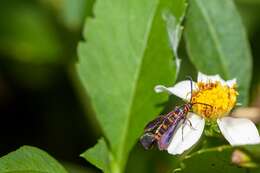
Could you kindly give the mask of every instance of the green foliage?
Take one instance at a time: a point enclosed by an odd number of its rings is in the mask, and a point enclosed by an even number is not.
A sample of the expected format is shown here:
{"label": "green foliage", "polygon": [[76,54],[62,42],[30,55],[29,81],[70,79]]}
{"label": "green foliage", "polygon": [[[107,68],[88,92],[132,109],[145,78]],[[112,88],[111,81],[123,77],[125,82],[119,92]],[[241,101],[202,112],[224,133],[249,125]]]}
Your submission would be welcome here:
{"label": "green foliage", "polygon": [[3,173],[67,173],[67,171],[54,159],[45,152],[41,150],[34,147],[26,146],[24,146],[19,149],[13,152],[12,152],[5,156],[0,159],[0,172]]}
{"label": "green foliage", "polygon": [[[188,75],[195,76],[192,63],[197,71],[201,71],[207,74],[219,74],[226,79],[238,78],[239,102],[245,105],[248,103],[252,68],[251,55],[245,30],[237,10],[232,0],[189,0],[187,15],[186,12],[187,4],[186,0],[79,0],[40,0],[36,1],[21,0],[5,1],[1,2],[0,31],[0,63],[1,70],[0,83],[1,107],[22,108],[36,110],[47,116],[38,120],[47,122],[48,127],[45,133],[49,134],[55,131],[49,138],[52,147],[60,143],[52,144],[54,138],[60,135],[62,139],[67,139],[68,134],[78,136],[79,143],[75,142],[76,147],[85,139],[89,145],[96,139],[97,129],[101,127],[103,135],[95,146],[80,155],[105,173],[140,172],[154,173],[171,171],[185,173],[204,173],[208,172],[217,173],[253,173],[260,172],[259,166],[260,160],[260,145],[244,146],[221,146],[227,143],[220,131],[216,122],[206,122],[203,138],[201,143],[181,156],[173,156],[164,151],[154,150],[146,151],[139,145],[135,145],[142,134],[145,124],[159,114],[167,103],[166,109],[172,109],[172,102],[168,100],[168,94],[154,94],[154,86],[158,84],[172,86],[178,77]],[[45,152],[34,147],[24,146],[0,159],[0,173],[68,173],[65,169],[54,159]],[[62,119],[58,116],[73,111],[73,116],[82,113],[77,102],[70,104],[77,99],[72,88],[68,83],[75,79],[69,79],[71,72],[71,61],[76,55],[75,48],[81,34],[80,28],[85,23],[83,36],[85,40],[78,45],[78,53],[79,61],[76,68],[85,93],[89,96],[89,102],[86,106],[89,113],[87,119],[93,119],[92,108],[99,123],[87,122],[89,126],[82,127],[85,122],[77,123],[83,119],[78,117],[74,119]],[[256,33],[259,20],[258,8],[260,4],[258,0],[236,0],[237,4],[242,4],[239,9],[252,36]],[[66,167],[71,173],[86,172],[94,172],[91,167],[86,169],[74,164],[65,162]],[[258,59],[254,58],[255,88],[259,87]],[[71,147],[70,151],[63,150],[64,146],[59,151],[77,155],[80,149]],[[88,133],[86,138],[73,130],[75,126]],[[27,106],[28,99],[37,96],[42,98],[33,101],[35,106]],[[191,62],[187,59],[187,66],[181,66],[181,59],[185,60],[186,52]],[[239,151],[240,160],[232,161],[235,151]],[[59,122],[64,130],[54,130]],[[252,42],[255,46],[259,45],[256,36]],[[19,105],[20,101],[25,99],[25,104]],[[3,139],[3,144],[8,145],[7,140]],[[177,97],[171,97],[175,104]],[[182,41],[183,30],[186,38]],[[178,54],[179,46],[183,55]],[[63,101],[64,92],[68,97]],[[88,17],[84,23],[84,16]],[[69,89],[74,93],[67,93]],[[257,46],[253,50],[257,52]],[[41,108],[42,104],[47,108]],[[66,105],[71,105],[66,109]]]}
{"label": "green foliage", "polygon": [[[243,150],[249,154],[247,157],[252,158],[258,157],[259,159],[260,154],[259,156],[260,145],[251,145],[253,146],[247,145],[249,146],[234,147],[236,148],[229,146],[224,146],[208,149],[204,149],[194,153],[189,156],[188,156],[182,161],[181,168],[175,169],[174,173],[175,172],[186,173],[194,172],[205,173],[209,172],[216,173],[251,173],[260,171],[259,168],[252,168],[250,169],[246,167],[242,167],[242,165],[238,165],[233,161],[232,163],[232,157],[234,157],[234,152],[238,148],[243,151]],[[241,163],[243,162],[243,158],[241,158]],[[257,152],[251,152],[253,151],[259,151]]]}
{"label": "green foliage", "polygon": [[103,138],[101,138],[96,145],[92,148],[88,150],[82,154],[81,155],[81,156],[89,161],[94,165],[105,172],[108,172],[109,170],[109,151],[107,146],[106,143]]}
{"label": "green foliage", "polygon": [[[185,1],[181,0],[171,1],[164,1],[152,0],[142,1],[136,0],[108,2],[101,0],[95,4],[94,14],[96,18],[87,20],[86,27],[84,34],[86,41],[79,45],[79,60],[78,71],[81,79],[90,97],[92,104],[104,133],[109,143],[109,149],[112,153],[113,161],[110,165],[113,165],[112,172],[117,171],[122,172],[129,152],[141,134],[146,123],[148,121],[159,113],[161,109],[158,105],[167,99],[167,95],[159,95],[154,93],[153,89],[156,84],[161,84],[170,85],[175,81],[176,75],[177,64],[173,62],[173,56],[168,35],[169,33],[180,33],[181,27],[166,28],[167,24],[175,22],[176,26],[180,22],[186,7]],[[176,8],[174,4],[178,4],[183,8]],[[172,22],[167,20],[174,20]]]}
{"label": "green foliage", "polygon": [[40,8],[35,5],[29,3],[19,2],[13,3],[10,7],[10,1],[6,2],[2,2],[0,8],[1,13],[6,15],[0,15],[1,26],[0,29],[0,51],[6,55],[15,59],[16,60],[24,62],[43,63],[49,63],[58,62],[60,57],[59,56],[62,50],[62,48],[56,32],[51,22],[48,18],[48,15]]}
{"label": "green foliage", "polygon": [[64,3],[61,3],[62,7],[62,17],[67,26],[73,29],[78,29],[84,22],[85,15],[86,16],[90,16],[92,12],[92,8],[94,3],[94,0],[72,0],[74,1],[69,0],[65,0]]}
{"label": "green foliage", "polygon": [[198,70],[208,74],[219,74],[226,79],[237,78],[239,90],[239,102],[245,105],[248,103],[248,94],[251,77],[251,71],[252,67],[251,56],[245,30],[241,20],[232,0],[214,0],[210,1],[204,0],[191,0],[189,6],[187,17],[185,37],[186,39],[188,53],[191,60]]}
{"label": "green foliage", "polygon": [[206,120],[206,125],[204,130],[204,134],[207,136],[217,136],[221,133],[220,132],[218,125],[216,121],[213,122],[209,120]]}
{"label": "green foliage", "polygon": [[72,0],[41,0],[41,4],[42,3],[47,6],[50,7],[56,12],[57,16],[64,25],[69,29],[73,31],[76,31],[80,29],[84,22],[85,17],[87,16],[91,16],[92,14],[92,8],[95,0],[76,0],[70,1]]}

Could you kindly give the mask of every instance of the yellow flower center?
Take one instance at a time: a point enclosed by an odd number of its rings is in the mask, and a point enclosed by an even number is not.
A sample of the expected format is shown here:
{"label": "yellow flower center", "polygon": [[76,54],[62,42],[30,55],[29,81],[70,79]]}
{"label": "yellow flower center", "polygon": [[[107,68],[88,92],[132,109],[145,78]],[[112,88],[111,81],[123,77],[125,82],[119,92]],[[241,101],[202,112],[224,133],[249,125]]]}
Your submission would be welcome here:
{"label": "yellow flower center", "polygon": [[203,117],[207,119],[216,119],[227,115],[235,105],[238,93],[236,90],[236,86],[235,85],[231,87],[227,86],[228,85],[223,85],[219,82],[212,83],[212,82],[205,83],[201,82],[197,82],[198,89],[195,91],[193,91],[192,96],[192,103],[199,103],[193,105],[193,111]]}

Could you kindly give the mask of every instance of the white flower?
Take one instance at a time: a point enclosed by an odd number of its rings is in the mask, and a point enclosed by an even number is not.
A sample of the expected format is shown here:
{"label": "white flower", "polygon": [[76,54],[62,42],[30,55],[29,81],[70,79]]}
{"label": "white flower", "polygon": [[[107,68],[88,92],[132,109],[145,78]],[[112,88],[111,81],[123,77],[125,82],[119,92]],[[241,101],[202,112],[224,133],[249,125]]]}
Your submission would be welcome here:
{"label": "white flower", "polygon": [[242,118],[235,118],[227,116],[230,111],[234,106],[236,102],[236,97],[238,94],[235,89],[236,85],[236,79],[226,81],[222,79],[219,75],[214,75],[208,76],[199,72],[197,82],[192,82],[192,95],[191,94],[191,84],[189,80],[182,81],[178,83],[172,87],[167,87],[160,85],[156,86],[155,89],[156,92],[167,92],[175,95],[181,98],[187,102],[189,102],[191,97],[192,96],[192,103],[196,103],[198,102],[207,104],[212,106],[212,108],[208,108],[208,107],[202,104],[195,104],[193,107],[193,112],[188,113],[187,118],[191,123],[192,125],[191,127],[189,123],[182,123],[173,136],[167,150],[171,154],[180,154],[193,146],[200,138],[203,132],[205,124],[205,119],[216,120],[220,130],[228,142],[233,146],[238,145],[251,144],[255,144],[260,143],[260,139],[258,131],[256,127],[253,122],[248,119]]}

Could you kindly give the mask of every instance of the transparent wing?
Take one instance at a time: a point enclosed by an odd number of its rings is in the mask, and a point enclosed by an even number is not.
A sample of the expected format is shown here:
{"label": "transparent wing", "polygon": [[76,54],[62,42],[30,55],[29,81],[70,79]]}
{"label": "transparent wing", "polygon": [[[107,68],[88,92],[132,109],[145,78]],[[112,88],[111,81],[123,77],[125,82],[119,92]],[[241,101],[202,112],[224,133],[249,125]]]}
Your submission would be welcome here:
{"label": "transparent wing", "polygon": [[164,121],[165,117],[166,116],[161,115],[163,116],[158,116],[158,117],[151,121],[145,126],[145,130],[143,131],[147,132],[151,132],[155,130],[155,128],[156,130],[158,126]]}
{"label": "transparent wing", "polygon": [[157,117],[153,120],[148,123],[145,128],[145,132],[151,132],[157,128],[162,122],[163,124],[163,121],[169,116],[173,116],[171,115],[176,114],[176,110],[179,110],[175,108],[174,110],[170,112],[165,115],[161,115]]}
{"label": "transparent wing", "polygon": [[176,130],[179,126],[180,122],[182,122],[182,119],[178,120],[170,126],[168,130],[163,134],[158,142],[158,146],[159,150],[166,150],[168,147],[170,143],[171,139],[174,134]]}

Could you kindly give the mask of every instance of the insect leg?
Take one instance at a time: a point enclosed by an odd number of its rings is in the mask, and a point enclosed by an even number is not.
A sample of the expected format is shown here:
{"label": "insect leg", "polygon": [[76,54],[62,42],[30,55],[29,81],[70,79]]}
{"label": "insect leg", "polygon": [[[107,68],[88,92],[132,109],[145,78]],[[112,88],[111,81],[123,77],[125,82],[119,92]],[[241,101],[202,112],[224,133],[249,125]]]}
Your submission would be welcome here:
{"label": "insect leg", "polygon": [[183,135],[184,129],[184,127],[186,123],[187,118],[186,117],[183,119],[182,128],[182,142],[184,139]]}
{"label": "insect leg", "polygon": [[184,128],[184,124],[182,124],[182,142],[184,140],[183,135]]}
{"label": "insect leg", "polygon": [[186,119],[189,123],[189,125],[193,130],[197,130],[197,129],[193,127],[191,121],[190,120],[186,118]]}
{"label": "insect leg", "polygon": [[191,121],[186,117],[184,119],[184,122],[183,122],[185,125],[187,120],[189,124],[189,126],[194,130],[198,130],[194,128]]}

